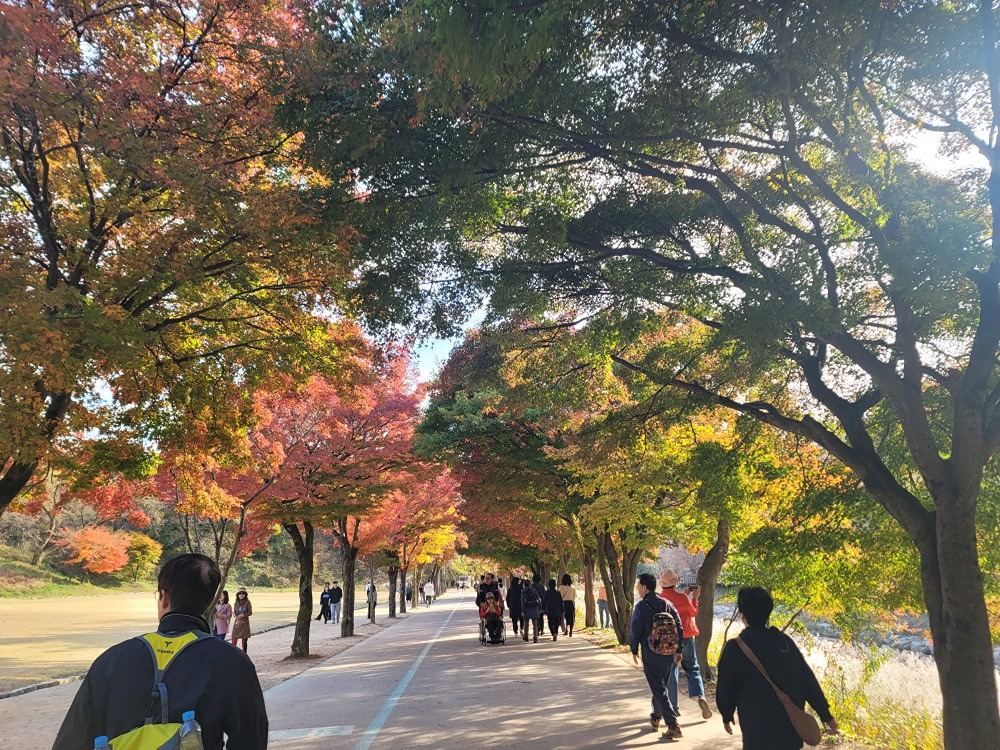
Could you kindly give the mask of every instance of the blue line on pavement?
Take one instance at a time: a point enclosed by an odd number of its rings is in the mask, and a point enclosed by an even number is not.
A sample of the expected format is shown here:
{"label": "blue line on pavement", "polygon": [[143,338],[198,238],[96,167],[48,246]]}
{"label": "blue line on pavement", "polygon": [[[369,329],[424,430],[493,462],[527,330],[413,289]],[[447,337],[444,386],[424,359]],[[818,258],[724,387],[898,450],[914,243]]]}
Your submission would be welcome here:
{"label": "blue line on pavement", "polygon": [[424,659],[433,645],[440,636],[457,610],[457,605],[448,615],[446,619],[431,639],[425,646],[408,671],[400,681],[393,692],[386,700],[379,711],[361,737],[356,747],[357,750],[368,750],[378,733],[384,726],[395,706],[403,694]]}

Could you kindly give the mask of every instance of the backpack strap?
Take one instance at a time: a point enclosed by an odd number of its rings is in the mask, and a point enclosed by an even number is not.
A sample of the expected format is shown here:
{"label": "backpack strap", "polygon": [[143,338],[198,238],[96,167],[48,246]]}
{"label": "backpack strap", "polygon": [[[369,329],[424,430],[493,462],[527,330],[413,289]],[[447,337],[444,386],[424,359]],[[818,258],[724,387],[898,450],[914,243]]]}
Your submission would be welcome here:
{"label": "backpack strap", "polygon": [[144,724],[161,723],[168,723],[168,703],[167,688],[163,680],[166,672],[179,653],[190,644],[200,640],[213,639],[210,634],[199,631],[191,631],[175,636],[168,636],[157,631],[137,637],[146,647],[153,661],[154,673],[154,679],[151,694],[151,705],[157,701],[160,706],[160,720],[156,722],[151,710],[145,720]]}

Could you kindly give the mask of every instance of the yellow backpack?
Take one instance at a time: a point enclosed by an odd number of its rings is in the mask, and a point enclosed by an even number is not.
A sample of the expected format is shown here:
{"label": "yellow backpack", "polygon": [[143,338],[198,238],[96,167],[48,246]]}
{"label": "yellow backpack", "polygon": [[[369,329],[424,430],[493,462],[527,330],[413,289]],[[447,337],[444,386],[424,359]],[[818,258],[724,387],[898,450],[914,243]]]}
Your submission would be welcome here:
{"label": "yellow backpack", "polygon": [[168,701],[167,688],[163,681],[165,673],[177,655],[187,646],[200,640],[212,639],[211,635],[198,631],[192,631],[176,636],[167,636],[156,631],[137,638],[145,644],[153,660],[155,675],[151,693],[152,705],[159,705],[159,716],[150,715],[146,717],[144,724],[111,740],[110,745],[111,750],[175,750],[179,747],[181,723],[168,721]]}

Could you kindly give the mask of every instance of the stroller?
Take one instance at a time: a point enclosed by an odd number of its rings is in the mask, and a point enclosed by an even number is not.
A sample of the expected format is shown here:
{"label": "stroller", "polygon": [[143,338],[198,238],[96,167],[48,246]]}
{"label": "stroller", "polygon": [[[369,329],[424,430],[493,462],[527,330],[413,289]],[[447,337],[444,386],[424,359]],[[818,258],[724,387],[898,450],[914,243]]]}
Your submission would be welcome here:
{"label": "stroller", "polygon": [[490,595],[486,603],[484,603],[480,611],[479,630],[479,640],[481,645],[495,645],[506,644],[506,633],[502,603],[498,611],[488,609],[494,598]]}

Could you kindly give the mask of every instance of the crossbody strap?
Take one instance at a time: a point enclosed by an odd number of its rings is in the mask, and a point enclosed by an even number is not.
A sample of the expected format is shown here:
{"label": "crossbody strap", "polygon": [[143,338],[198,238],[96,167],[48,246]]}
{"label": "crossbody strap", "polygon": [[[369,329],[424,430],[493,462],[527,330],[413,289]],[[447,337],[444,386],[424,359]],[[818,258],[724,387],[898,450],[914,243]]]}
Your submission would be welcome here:
{"label": "crossbody strap", "polygon": [[773,681],[758,658],[744,641],[738,636],[735,640],[748,659],[759,671],[771,686],[779,698],[783,701],[789,698]]}

